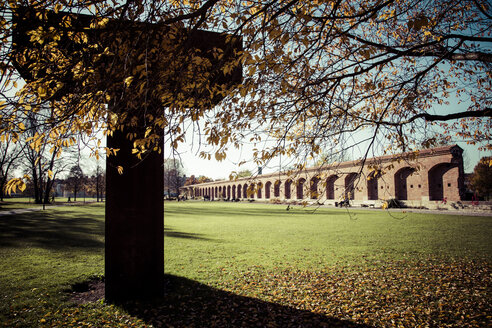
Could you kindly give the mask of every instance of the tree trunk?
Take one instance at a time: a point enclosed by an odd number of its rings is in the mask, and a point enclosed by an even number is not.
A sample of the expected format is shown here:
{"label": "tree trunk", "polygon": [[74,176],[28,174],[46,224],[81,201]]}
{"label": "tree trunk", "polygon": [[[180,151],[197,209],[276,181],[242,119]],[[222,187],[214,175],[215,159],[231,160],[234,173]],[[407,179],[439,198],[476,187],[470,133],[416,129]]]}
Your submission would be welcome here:
{"label": "tree trunk", "polygon": [[99,202],[100,197],[99,196],[99,185],[100,181],[99,181],[100,179],[99,174],[97,171],[96,180],[96,202]]}
{"label": "tree trunk", "polygon": [[45,204],[49,204],[50,202],[50,192],[52,188],[53,184],[53,180],[49,178],[48,178],[45,189],[44,194],[43,203]]}
{"label": "tree trunk", "polygon": [[39,181],[36,168],[34,166],[32,173],[33,171],[33,180],[34,196],[34,200],[36,204],[40,204],[42,203],[41,198],[41,190],[40,181]]}
{"label": "tree trunk", "polygon": [[[105,250],[105,296],[108,301],[118,303],[139,299],[144,299],[162,295],[163,291],[164,265],[164,234],[163,181],[163,154],[151,153],[140,162],[131,152],[133,144],[124,137],[128,131],[122,132],[118,130],[108,137],[107,142],[109,148],[120,148],[116,156],[108,156],[107,161],[106,197]],[[123,174],[119,174],[118,166],[123,167]]]}

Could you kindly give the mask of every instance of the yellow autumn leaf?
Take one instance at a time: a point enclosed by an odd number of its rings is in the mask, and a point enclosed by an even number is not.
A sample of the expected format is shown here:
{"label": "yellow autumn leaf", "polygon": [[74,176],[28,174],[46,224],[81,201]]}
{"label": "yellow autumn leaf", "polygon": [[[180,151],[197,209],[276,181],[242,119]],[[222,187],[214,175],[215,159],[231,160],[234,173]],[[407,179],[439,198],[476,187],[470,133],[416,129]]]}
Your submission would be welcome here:
{"label": "yellow autumn leaf", "polygon": [[118,166],[117,169],[118,172],[121,176],[123,173],[123,167],[122,166]]}
{"label": "yellow autumn leaf", "polygon": [[57,13],[62,9],[62,4],[58,3],[54,6],[54,12]]}
{"label": "yellow autumn leaf", "polygon": [[46,87],[42,86],[39,86],[37,90],[40,97],[45,97],[47,95],[47,91]]}
{"label": "yellow autumn leaf", "polygon": [[124,84],[128,87],[131,83],[133,80],[133,76],[130,76],[124,79]]}

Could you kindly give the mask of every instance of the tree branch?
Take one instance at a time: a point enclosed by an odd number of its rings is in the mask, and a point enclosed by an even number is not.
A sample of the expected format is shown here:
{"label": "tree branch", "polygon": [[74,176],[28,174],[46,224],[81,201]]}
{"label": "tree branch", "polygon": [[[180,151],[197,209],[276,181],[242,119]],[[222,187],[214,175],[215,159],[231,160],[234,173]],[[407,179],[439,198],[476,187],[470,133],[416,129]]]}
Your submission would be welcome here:
{"label": "tree branch", "polygon": [[209,9],[213,7],[219,0],[208,0],[205,4],[195,11],[191,13],[186,14],[177,16],[166,20],[162,23],[166,25],[175,23],[184,20],[200,17],[204,17]]}
{"label": "tree branch", "polygon": [[467,118],[472,118],[487,117],[492,118],[492,108],[486,108],[482,110],[471,111],[467,111],[456,113],[444,115],[439,115],[427,113],[422,113],[415,115],[406,121],[400,122],[382,122],[383,125],[399,126],[411,123],[416,120],[422,118],[429,122],[442,121],[447,121],[456,119]]}
{"label": "tree branch", "polygon": [[[427,51],[421,51],[420,49],[431,47],[438,47],[439,43],[440,42],[434,41],[419,44],[405,50],[396,49],[395,47],[377,43],[369,40],[364,39],[356,35],[349,33],[344,33],[344,35],[363,44],[379,49],[387,51],[387,52],[401,56],[422,57],[440,57],[443,59],[464,61],[465,60],[478,61],[483,62],[492,63],[492,54],[483,52],[458,53],[450,52],[452,51],[446,52],[445,50]],[[462,41],[474,41],[491,42],[492,38],[477,38],[450,34],[442,38],[441,41],[451,39],[459,39]]]}

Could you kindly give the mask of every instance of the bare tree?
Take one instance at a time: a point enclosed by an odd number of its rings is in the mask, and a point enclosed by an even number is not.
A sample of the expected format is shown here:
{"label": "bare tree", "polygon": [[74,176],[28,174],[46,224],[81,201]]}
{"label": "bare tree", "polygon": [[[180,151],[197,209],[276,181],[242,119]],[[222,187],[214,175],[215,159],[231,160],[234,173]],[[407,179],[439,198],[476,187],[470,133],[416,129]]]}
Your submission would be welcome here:
{"label": "bare tree", "polygon": [[73,196],[73,200],[76,201],[77,199],[77,193],[84,190],[85,185],[86,181],[86,177],[83,172],[79,164],[72,166],[69,172],[69,174],[66,180],[66,183],[67,187],[71,189]]}
{"label": "bare tree", "polygon": [[58,139],[53,142],[45,142],[43,136],[51,128],[42,120],[50,117],[51,109],[46,108],[43,110],[45,117],[40,114],[27,113],[25,120],[26,131],[23,135],[22,141],[25,145],[22,149],[24,170],[30,177],[33,195],[35,202],[41,204],[49,204],[54,181],[59,174],[68,170],[76,159],[73,149],[68,149],[62,155],[62,148],[64,143],[72,143],[76,141],[68,130],[65,134],[60,134]]}
{"label": "bare tree", "polygon": [[182,163],[176,159],[166,159],[164,162],[164,189],[169,196],[172,192],[173,193],[179,194],[179,188],[185,184],[186,180]]}
{"label": "bare tree", "polygon": [[12,135],[7,135],[4,141],[0,143],[0,200],[4,201],[3,200],[5,196],[5,187],[9,179],[12,178],[12,171],[17,168],[21,158],[24,146],[17,140],[16,141]]}

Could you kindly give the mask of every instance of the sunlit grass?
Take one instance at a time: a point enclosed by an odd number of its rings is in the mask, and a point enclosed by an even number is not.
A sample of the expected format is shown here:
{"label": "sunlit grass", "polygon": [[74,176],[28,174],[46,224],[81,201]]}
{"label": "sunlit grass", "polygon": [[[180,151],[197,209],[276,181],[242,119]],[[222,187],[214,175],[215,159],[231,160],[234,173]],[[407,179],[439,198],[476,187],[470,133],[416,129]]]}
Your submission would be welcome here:
{"label": "sunlit grass", "polygon": [[[8,211],[21,209],[40,208],[42,207],[42,204],[36,204],[33,198],[29,197],[5,197],[3,201],[0,201],[0,211]],[[56,197],[52,203],[46,204],[45,208],[49,208],[50,206],[63,204],[68,203],[68,197]],[[77,198],[77,203],[81,203],[94,202],[96,198],[82,197]],[[73,198],[71,198],[70,201],[73,202]]]}
{"label": "sunlit grass", "polygon": [[216,279],[216,273],[222,270],[242,271],[252,265],[259,265],[268,269],[294,266],[300,269],[319,269],[339,263],[375,263],[379,261],[432,257],[443,258],[490,258],[492,254],[492,244],[490,240],[492,221],[489,217],[475,217],[441,214],[435,215],[412,213],[392,213],[381,211],[348,210],[320,208],[315,211],[308,208],[297,207],[288,211],[284,205],[216,203],[181,203],[165,203],[165,227],[166,231],[165,248],[165,266],[166,272],[208,282]]}

